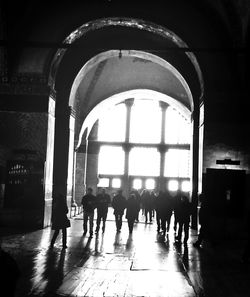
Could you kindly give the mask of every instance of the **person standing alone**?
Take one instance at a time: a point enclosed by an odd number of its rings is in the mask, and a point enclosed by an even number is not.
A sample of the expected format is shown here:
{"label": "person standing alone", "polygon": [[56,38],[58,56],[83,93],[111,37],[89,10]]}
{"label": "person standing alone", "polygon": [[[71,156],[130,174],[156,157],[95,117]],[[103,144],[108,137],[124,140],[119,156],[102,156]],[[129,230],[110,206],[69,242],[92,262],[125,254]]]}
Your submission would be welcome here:
{"label": "person standing alone", "polygon": [[63,248],[67,248],[66,242],[67,238],[67,228],[70,227],[70,222],[67,216],[68,210],[67,204],[66,201],[66,197],[59,193],[57,193],[54,197],[53,203],[52,214],[52,230],[55,230],[50,244],[50,248],[53,248],[55,242],[60,230],[62,230],[62,238]]}

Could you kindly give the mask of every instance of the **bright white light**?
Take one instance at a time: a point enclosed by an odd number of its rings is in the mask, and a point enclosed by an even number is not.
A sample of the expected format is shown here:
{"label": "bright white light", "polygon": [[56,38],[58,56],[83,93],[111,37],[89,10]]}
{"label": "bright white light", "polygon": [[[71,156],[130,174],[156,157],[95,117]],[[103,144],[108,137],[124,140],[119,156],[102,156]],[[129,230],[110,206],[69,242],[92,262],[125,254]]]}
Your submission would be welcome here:
{"label": "bright white light", "polygon": [[189,150],[175,149],[169,149],[165,155],[165,161],[164,176],[169,177],[189,177],[189,154],[190,154]]}
{"label": "bright white light", "polygon": [[122,147],[117,146],[101,146],[99,154],[98,165],[98,174],[123,174],[124,172],[124,163],[125,155],[123,150]]}
{"label": "bright white light", "polygon": [[168,183],[168,190],[171,191],[177,191],[179,187],[179,184],[177,180],[170,180]]}
{"label": "bright white light", "polygon": [[130,134],[130,141],[137,143],[159,143],[161,135],[161,110],[159,106],[159,102],[155,100],[135,100],[131,110]]}
{"label": "bright white light", "polygon": [[189,192],[191,190],[191,186],[190,181],[183,181],[181,185],[181,188],[183,192]]}
{"label": "bright white light", "polygon": [[159,176],[160,170],[160,155],[156,148],[140,148],[134,147],[136,148],[132,148],[129,154],[129,175],[154,176]]}
{"label": "bright white light", "polygon": [[98,133],[98,140],[101,141],[110,141],[115,142],[124,141],[125,139],[126,116],[126,108],[125,104],[119,104],[114,106],[108,110],[99,118]]}
{"label": "bright white light", "polygon": [[112,187],[115,188],[121,188],[121,179],[117,178],[113,178],[112,181]]}
{"label": "bright white light", "polygon": [[143,188],[142,187],[142,180],[140,179],[134,179],[133,182],[133,188],[138,190],[139,189]]}
{"label": "bright white light", "polygon": [[145,185],[146,189],[151,190],[153,190],[155,187],[155,180],[153,179],[148,179],[145,181]]}
{"label": "bright white light", "polygon": [[101,187],[106,188],[104,187],[109,187],[109,178],[99,178],[99,182],[97,186],[97,187]]}
{"label": "bright white light", "polygon": [[165,126],[165,142],[171,144],[186,144],[190,143],[191,135],[191,126],[189,122],[179,113],[174,109],[172,107],[168,107],[166,111]]}

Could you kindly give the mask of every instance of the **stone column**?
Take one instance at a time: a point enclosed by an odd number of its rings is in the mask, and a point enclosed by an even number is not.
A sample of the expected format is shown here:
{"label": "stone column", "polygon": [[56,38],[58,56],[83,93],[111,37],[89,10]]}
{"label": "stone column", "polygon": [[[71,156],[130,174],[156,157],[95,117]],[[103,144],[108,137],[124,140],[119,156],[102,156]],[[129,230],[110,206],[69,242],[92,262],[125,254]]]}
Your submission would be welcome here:
{"label": "stone column", "polygon": [[130,137],[130,127],[131,113],[131,109],[133,105],[134,101],[133,97],[125,100],[126,110],[127,108],[126,119],[126,123],[125,140],[125,144],[123,147],[125,154],[124,174],[123,182],[124,194],[127,198],[129,194],[129,186],[130,188],[129,181],[129,171],[128,173],[129,167],[129,153],[131,148],[128,144]]}
{"label": "stone column", "polygon": [[98,121],[97,121],[92,128],[88,137],[86,149],[86,161],[85,166],[86,170],[85,175],[85,187],[89,187],[93,188],[94,194],[97,190],[98,178],[98,158],[100,149],[100,145],[96,142],[97,138],[98,126]]}
{"label": "stone column", "polygon": [[192,166],[191,183],[192,187],[191,200],[193,207],[193,214],[191,218],[191,228],[195,230],[199,229],[198,228],[197,214],[198,198],[198,189],[199,169],[198,171],[199,165],[199,106],[195,106],[194,110],[192,114],[193,132],[191,151],[192,161]]}
{"label": "stone column", "polygon": [[[53,188],[53,192],[60,191],[63,195],[68,196],[68,201],[70,205],[72,192],[71,184],[72,184],[71,178],[72,179],[74,144],[74,111],[69,106],[56,108],[55,141],[54,160]],[[69,187],[67,184],[69,181]]]}
{"label": "stone column", "polygon": [[53,172],[54,150],[54,144],[55,122],[55,98],[53,94],[51,94],[48,100],[48,112],[47,135],[47,140],[46,157],[44,177],[44,208],[43,227],[49,226],[51,222],[52,204],[53,177]]}
{"label": "stone column", "polygon": [[165,127],[166,111],[168,106],[165,102],[161,101],[159,103],[161,110],[162,117],[161,126],[161,142],[159,148],[158,146],[158,150],[160,153],[160,171],[159,186],[159,190],[164,191],[166,190],[166,186],[164,177],[165,159],[165,155],[166,151],[165,146]]}

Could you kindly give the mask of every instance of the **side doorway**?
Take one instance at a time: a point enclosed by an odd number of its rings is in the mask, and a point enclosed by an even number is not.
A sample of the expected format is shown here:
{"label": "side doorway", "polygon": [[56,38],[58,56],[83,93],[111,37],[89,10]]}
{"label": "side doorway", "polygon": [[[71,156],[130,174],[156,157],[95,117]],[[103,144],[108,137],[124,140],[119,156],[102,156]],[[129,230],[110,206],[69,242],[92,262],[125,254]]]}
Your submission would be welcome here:
{"label": "side doorway", "polygon": [[214,169],[210,168],[206,170],[203,189],[213,210],[213,216],[212,220],[213,232],[215,236],[221,239],[230,238],[237,238],[241,237],[241,230],[244,229],[244,222],[246,206],[246,174],[245,170]]}

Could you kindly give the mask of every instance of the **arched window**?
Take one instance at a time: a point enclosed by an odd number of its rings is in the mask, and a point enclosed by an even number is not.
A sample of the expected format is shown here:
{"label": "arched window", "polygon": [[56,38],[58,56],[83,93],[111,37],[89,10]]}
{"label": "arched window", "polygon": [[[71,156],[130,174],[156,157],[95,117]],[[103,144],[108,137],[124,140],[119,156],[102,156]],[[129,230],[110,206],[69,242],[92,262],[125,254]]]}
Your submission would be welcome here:
{"label": "arched window", "polygon": [[[190,155],[189,148],[191,135],[190,130],[191,124],[179,112],[170,106],[168,106],[165,114],[161,108],[158,100],[142,99],[135,99],[131,109],[130,117],[127,114],[128,110],[125,103],[121,103],[114,106],[108,110],[99,118],[98,133],[97,140],[101,142],[110,142],[110,145],[104,144],[100,144],[100,149],[98,161],[98,174],[103,178],[107,177],[110,179],[104,183],[114,188],[116,188],[122,185],[122,176],[125,172],[126,167],[128,170],[128,175],[134,177],[131,181],[131,188],[139,188],[146,186],[153,189],[160,183],[157,179],[161,174],[166,180],[166,188],[169,182],[172,178],[173,184],[169,184],[172,189],[176,187],[175,182],[177,182],[177,186],[187,190],[189,186],[188,181],[190,173],[189,162]],[[125,140],[126,132],[127,127],[131,128],[127,132],[128,140],[128,144]],[[163,120],[162,115],[165,115],[165,127],[163,127]],[[129,123],[126,123],[127,118],[131,118]],[[162,143],[162,136],[164,136],[164,143]],[[127,163],[125,167],[125,159]],[[121,141],[121,144],[116,143]]]}

